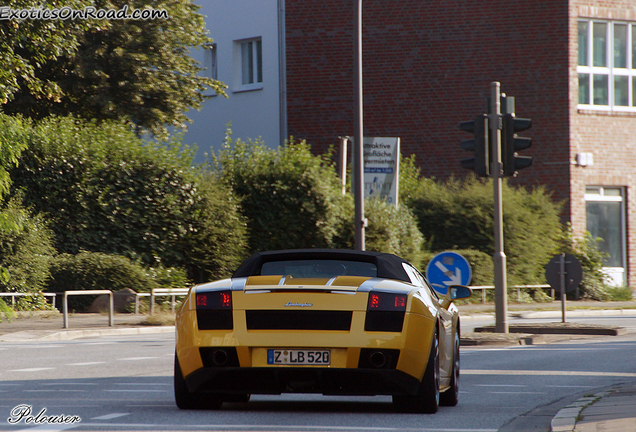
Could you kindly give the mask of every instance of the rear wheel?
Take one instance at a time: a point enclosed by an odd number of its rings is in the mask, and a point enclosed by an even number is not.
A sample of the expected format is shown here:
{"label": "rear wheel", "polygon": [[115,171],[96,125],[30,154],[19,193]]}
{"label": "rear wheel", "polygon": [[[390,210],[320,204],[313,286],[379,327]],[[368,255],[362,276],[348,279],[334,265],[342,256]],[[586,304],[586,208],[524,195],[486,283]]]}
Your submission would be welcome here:
{"label": "rear wheel", "polygon": [[188,388],[180,367],[177,357],[175,353],[174,372],[174,390],[176,405],[181,409],[219,409],[223,402],[220,397],[213,395],[208,395],[204,393],[191,393]]}
{"label": "rear wheel", "polygon": [[460,356],[459,349],[460,345],[459,328],[455,335],[454,343],[453,362],[451,376],[450,387],[440,395],[440,405],[445,406],[453,406],[457,405],[459,396],[460,361]]}
{"label": "rear wheel", "polygon": [[439,366],[439,344],[437,328],[434,334],[430,353],[426,369],[416,396],[393,395],[393,402],[400,411],[412,413],[437,413],[440,400],[439,383],[440,379]]}

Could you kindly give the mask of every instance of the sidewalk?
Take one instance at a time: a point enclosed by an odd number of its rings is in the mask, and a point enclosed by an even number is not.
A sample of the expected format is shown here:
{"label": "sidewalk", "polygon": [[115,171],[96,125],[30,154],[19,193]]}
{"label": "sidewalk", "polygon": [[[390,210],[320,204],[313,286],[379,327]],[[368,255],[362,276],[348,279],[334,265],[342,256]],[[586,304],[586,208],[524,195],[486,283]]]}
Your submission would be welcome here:
{"label": "sidewalk", "polygon": [[144,315],[124,314],[114,314],[113,327],[109,326],[109,318],[107,314],[92,313],[70,314],[68,319],[69,329],[64,329],[63,315],[57,311],[44,311],[42,312],[20,312],[11,320],[7,319],[4,314],[0,315],[0,341],[41,340],[67,340],[85,337],[96,337],[110,335],[161,333],[174,332],[174,326],[150,325],[146,323],[148,317]]}
{"label": "sidewalk", "polygon": [[582,398],[560,410],[552,420],[551,425],[551,432],[636,432],[636,383],[630,383],[608,389],[593,395]]}

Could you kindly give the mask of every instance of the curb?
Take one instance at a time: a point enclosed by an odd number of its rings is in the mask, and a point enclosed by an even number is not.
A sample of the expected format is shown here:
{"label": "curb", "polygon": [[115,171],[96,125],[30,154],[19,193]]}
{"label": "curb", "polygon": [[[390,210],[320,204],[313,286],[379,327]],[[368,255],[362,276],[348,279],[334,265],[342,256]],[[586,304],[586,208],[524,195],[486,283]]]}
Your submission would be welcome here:
{"label": "curb", "polygon": [[41,340],[45,341],[56,340],[70,340],[82,338],[109,336],[136,335],[148,334],[175,333],[175,326],[150,326],[148,327],[131,327],[111,329],[110,328],[69,330],[57,331],[44,330],[38,331],[22,331],[0,335],[0,341],[12,342],[28,340]]}
{"label": "curb", "polygon": [[611,390],[605,390],[601,392],[590,396],[580,398],[567,406],[558,411],[551,421],[551,432],[574,432],[576,425],[576,423],[580,416],[580,413],[587,407],[593,404],[608,394]]}

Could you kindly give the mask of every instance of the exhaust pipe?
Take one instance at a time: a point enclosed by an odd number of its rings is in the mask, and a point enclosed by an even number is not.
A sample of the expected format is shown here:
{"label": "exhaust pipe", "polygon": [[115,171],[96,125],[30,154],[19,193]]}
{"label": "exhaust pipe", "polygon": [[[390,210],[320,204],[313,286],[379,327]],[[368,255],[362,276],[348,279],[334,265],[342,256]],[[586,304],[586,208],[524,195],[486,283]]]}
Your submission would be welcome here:
{"label": "exhaust pipe", "polygon": [[369,357],[369,361],[371,365],[372,366],[376,368],[381,368],[385,366],[387,361],[386,357],[384,353],[380,351],[374,351]]}
{"label": "exhaust pipe", "polygon": [[228,355],[226,351],[222,349],[218,349],[220,350],[215,350],[212,356],[212,360],[215,366],[224,366],[227,364],[228,360]]}

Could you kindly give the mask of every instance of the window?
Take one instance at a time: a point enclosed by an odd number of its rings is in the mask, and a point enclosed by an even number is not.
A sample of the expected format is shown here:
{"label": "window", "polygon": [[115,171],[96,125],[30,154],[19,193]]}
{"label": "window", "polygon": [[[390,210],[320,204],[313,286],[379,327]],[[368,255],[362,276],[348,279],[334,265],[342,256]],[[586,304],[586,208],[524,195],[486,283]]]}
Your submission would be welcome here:
{"label": "window", "polygon": [[237,64],[237,76],[235,80],[237,90],[240,91],[261,89],[263,80],[262,61],[262,43],[261,38],[255,38],[251,39],[241,40],[235,42],[235,49]]}
{"label": "window", "polygon": [[211,43],[213,44],[206,45],[204,55],[204,65],[206,72],[206,77],[218,80],[217,51],[217,47],[216,43]]}
{"label": "window", "polygon": [[288,261],[272,261],[263,263],[260,271],[260,275],[287,275],[296,278],[329,278],[346,275],[368,277],[377,277],[377,268],[375,264],[367,262],[335,260],[290,260]]}
{"label": "window", "polygon": [[636,111],[636,23],[613,22],[594,20],[579,20],[578,25],[578,64],[577,69],[579,85],[578,99],[579,107],[605,110],[628,111]]}
{"label": "window", "polygon": [[611,277],[616,285],[624,285],[625,261],[625,233],[623,189],[619,187],[603,187],[591,186],[586,188],[585,198],[586,202],[587,229],[594,238],[598,239],[598,245],[601,252],[605,253],[604,264],[605,270]]}

